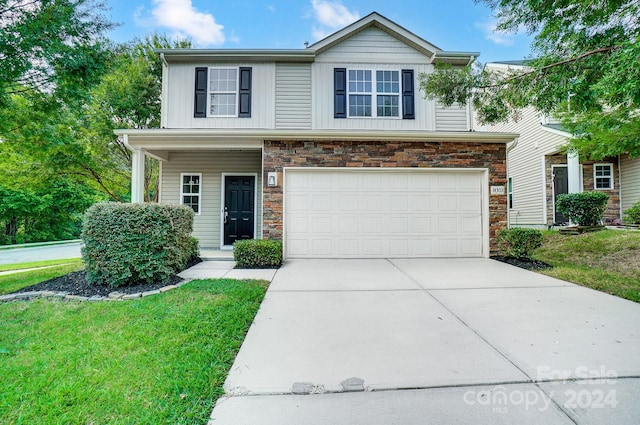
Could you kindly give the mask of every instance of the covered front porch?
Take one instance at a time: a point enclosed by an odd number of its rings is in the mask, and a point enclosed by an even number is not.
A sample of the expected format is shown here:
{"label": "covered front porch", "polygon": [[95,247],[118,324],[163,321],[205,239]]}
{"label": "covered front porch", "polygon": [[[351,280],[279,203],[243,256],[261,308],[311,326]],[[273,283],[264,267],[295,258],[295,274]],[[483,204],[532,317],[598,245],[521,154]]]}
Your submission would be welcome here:
{"label": "covered front porch", "polygon": [[215,134],[184,130],[120,130],[124,143],[132,151],[132,178],[131,182],[132,202],[144,202],[145,156],[160,160],[158,199],[160,203],[189,205],[195,211],[193,235],[199,239],[201,252],[205,257],[232,259],[232,245],[235,239],[262,238],[262,138],[256,137],[239,138],[227,133]]}

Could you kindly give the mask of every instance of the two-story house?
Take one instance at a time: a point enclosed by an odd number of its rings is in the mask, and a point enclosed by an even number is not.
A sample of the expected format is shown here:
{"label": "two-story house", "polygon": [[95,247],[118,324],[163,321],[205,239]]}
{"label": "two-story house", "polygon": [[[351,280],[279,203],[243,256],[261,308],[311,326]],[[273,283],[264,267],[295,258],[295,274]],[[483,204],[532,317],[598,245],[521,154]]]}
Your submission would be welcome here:
{"label": "two-story house", "polygon": [[202,247],[226,249],[238,238],[282,238],[286,258],[485,257],[496,250],[495,233],[507,223],[506,168],[506,146],[516,138],[516,134],[472,132],[468,108],[445,108],[419,94],[418,74],[431,72],[437,61],[463,66],[474,60],[478,53],[444,51],[378,14],[373,13],[306,48],[291,50],[159,50],[163,63],[162,128],[150,130],[117,130],[133,153],[132,180],[132,202],[142,202],[145,154],[161,161],[160,202],[188,204],[196,212],[194,232]]}
{"label": "two-story house", "polygon": [[[604,216],[604,224],[612,224],[622,219],[624,211],[640,200],[640,158],[631,158],[626,154],[595,161],[564,150],[572,134],[564,130],[557,120],[541,113],[532,107],[527,107],[522,113],[519,120],[491,125],[477,125],[477,129],[483,131],[514,132],[519,134],[518,143],[508,151],[508,186],[509,226],[518,226],[544,228],[556,225],[567,225],[569,220],[557,210],[557,197],[562,194],[589,191],[600,191],[610,196]],[[493,62],[485,65],[490,71],[501,72],[526,69],[522,61]]]}

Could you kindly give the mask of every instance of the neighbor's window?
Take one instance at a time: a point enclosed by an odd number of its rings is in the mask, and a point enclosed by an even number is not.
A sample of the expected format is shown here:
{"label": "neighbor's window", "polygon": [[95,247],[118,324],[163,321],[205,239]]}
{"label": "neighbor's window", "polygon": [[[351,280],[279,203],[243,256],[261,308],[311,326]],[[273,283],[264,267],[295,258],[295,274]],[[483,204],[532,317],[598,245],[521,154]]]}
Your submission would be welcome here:
{"label": "neighbor's window", "polygon": [[237,116],[237,111],[238,72],[238,68],[210,68],[209,73],[210,111],[209,116]]}
{"label": "neighbor's window", "polygon": [[594,189],[599,190],[608,190],[613,189],[613,168],[612,164],[594,164]]}
{"label": "neighbor's window", "polygon": [[181,186],[180,203],[187,206],[191,207],[198,216],[201,211],[201,187],[202,174],[181,174]]}
{"label": "neighbor's window", "polygon": [[348,70],[348,87],[349,117],[400,117],[400,111],[399,102],[400,90],[399,71],[387,70],[379,70],[375,71],[375,81],[373,78],[374,72],[370,70]]}
{"label": "neighbor's window", "polygon": [[513,181],[511,177],[509,177],[508,180],[508,203],[509,209],[513,209]]}

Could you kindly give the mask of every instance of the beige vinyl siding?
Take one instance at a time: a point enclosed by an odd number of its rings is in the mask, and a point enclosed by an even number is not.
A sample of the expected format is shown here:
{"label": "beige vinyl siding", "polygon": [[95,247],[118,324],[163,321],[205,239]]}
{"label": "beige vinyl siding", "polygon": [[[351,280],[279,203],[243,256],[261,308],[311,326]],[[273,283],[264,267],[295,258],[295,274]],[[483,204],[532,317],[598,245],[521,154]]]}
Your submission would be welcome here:
{"label": "beige vinyl siding", "polygon": [[386,63],[424,63],[429,59],[416,50],[380,29],[373,27],[369,27],[352,36],[322,53],[316,58],[316,62],[363,62]]}
{"label": "beige vinyl siding", "polygon": [[161,203],[180,204],[180,173],[202,173],[201,215],[195,215],[194,226],[194,236],[200,240],[200,246],[210,248],[220,248],[220,241],[222,173],[256,173],[257,209],[257,226],[256,238],[260,238],[262,231],[262,202],[261,151],[201,151],[197,152],[170,152],[168,161],[162,163],[161,186]]}
{"label": "beige vinyl siding", "polygon": [[280,63],[276,65],[276,91],[275,128],[303,129],[311,129],[312,110],[311,87],[311,64],[288,64]]}
{"label": "beige vinyl siding", "polygon": [[620,158],[621,201],[621,207],[623,212],[637,202],[640,201],[640,158],[631,159],[625,155]]}
{"label": "beige vinyl siding", "polygon": [[[334,63],[313,63],[313,69],[314,83],[313,88],[314,110],[314,128],[319,129],[342,129],[347,130],[351,129],[372,130],[424,130],[429,131],[434,130],[434,102],[423,98],[418,88],[417,76],[423,72],[432,72],[432,66],[424,64],[390,64],[356,63],[352,62],[344,63],[332,62]],[[415,98],[415,119],[403,119],[399,117],[364,117],[360,118],[350,117],[342,119],[334,119],[334,71],[336,67],[340,68],[369,70],[391,70],[414,69]]]}
{"label": "beige vinyl siding", "polygon": [[508,174],[513,180],[513,208],[509,213],[510,225],[535,226],[542,226],[546,224],[546,217],[545,202],[546,194],[545,189],[544,156],[557,152],[566,141],[566,137],[546,131],[540,122],[540,116],[534,108],[528,108],[523,111],[521,119],[517,123],[513,122],[488,126],[476,125],[476,131],[512,132],[520,134],[517,146],[509,152],[507,160]]}
{"label": "beige vinyl siding", "polygon": [[469,131],[468,118],[468,108],[465,106],[453,105],[450,107],[446,107],[437,102],[435,104],[435,123],[437,131]]}
{"label": "beige vinyl siding", "polygon": [[[163,105],[163,114],[166,128],[274,128],[274,112],[275,96],[274,92],[275,70],[275,64],[269,63],[254,64],[248,63],[223,63],[214,65],[203,63],[171,63],[168,68],[166,75],[167,81],[165,85],[166,92]],[[222,117],[194,118],[194,102],[195,68],[201,66],[232,67],[247,66],[252,67],[252,102],[251,109],[252,113],[250,118]]]}

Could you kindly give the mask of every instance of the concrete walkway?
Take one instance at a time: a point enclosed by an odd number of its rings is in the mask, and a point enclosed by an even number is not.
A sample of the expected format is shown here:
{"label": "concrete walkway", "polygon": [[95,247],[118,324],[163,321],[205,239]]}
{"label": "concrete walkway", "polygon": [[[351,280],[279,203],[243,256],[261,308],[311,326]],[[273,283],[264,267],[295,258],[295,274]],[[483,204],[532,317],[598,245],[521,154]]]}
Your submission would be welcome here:
{"label": "concrete walkway", "polygon": [[217,260],[215,261],[204,261],[178,274],[178,276],[184,279],[211,279],[218,278],[243,279],[254,279],[271,281],[276,273],[277,269],[234,269],[235,265],[235,261]]}
{"label": "concrete walkway", "polygon": [[291,260],[278,270],[225,383],[226,397],[219,399],[209,424],[441,424],[637,424],[640,413],[640,310],[638,304],[487,259],[435,259],[423,260]]}

